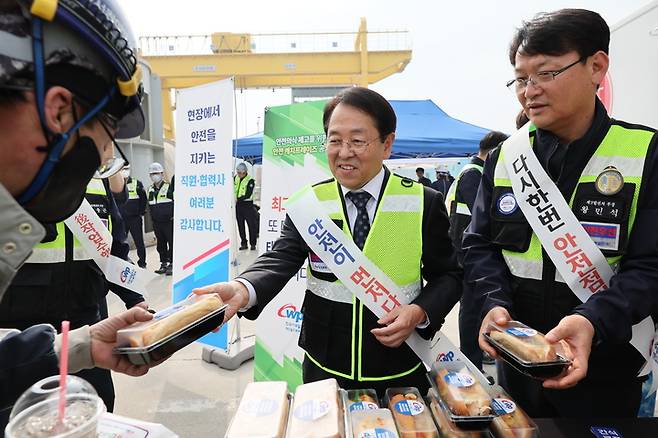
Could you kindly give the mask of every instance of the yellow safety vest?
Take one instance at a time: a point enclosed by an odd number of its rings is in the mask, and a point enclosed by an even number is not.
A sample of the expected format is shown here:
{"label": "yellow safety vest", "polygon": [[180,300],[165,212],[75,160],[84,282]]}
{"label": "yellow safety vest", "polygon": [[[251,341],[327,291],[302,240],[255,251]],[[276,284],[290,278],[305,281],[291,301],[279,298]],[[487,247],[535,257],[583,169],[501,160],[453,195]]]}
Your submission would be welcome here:
{"label": "yellow safety vest", "polygon": [[[391,174],[388,180],[363,249],[364,254],[372,261],[398,285],[402,293],[411,301],[419,295],[421,290],[422,225],[423,205],[423,186],[397,175]],[[310,263],[307,269],[307,288],[311,293],[332,301],[351,304],[352,308],[352,339],[345,340],[345,346],[351,350],[344,355],[349,356],[352,371],[348,374],[333,369],[317,360],[307,353],[308,358],[328,373],[350,379],[362,381],[376,381],[393,379],[412,373],[422,365],[420,361],[410,369],[403,369],[394,375],[382,376],[367,376],[363,371],[363,364],[370,359],[363,356],[363,327],[364,305],[339,281],[326,281],[314,276]],[[330,218],[342,222],[342,229],[351,239],[351,233],[342,204],[338,185],[334,179],[314,186],[313,190]]]}
{"label": "yellow safety vest", "polygon": [[[570,197],[569,205],[574,209],[574,202],[576,193],[581,185],[594,183],[596,179],[607,167],[612,166],[622,174],[625,184],[635,184],[635,189],[632,199],[628,208],[627,227],[620,227],[620,241],[626,241],[632,230],[636,214],[638,196],[641,190],[645,158],[654,132],[639,128],[629,128],[616,124],[612,124],[609,130],[580,175],[576,188]],[[504,249],[502,253],[506,263],[512,274],[517,277],[538,280],[542,280],[543,260],[541,244],[534,231],[526,251],[515,251]],[[494,187],[511,188],[511,183],[504,162],[504,144],[498,158],[494,172]],[[623,248],[619,248],[615,255],[603,250],[607,260],[614,270],[620,259]],[[563,279],[556,273],[556,281],[564,283]],[[607,198],[604,194],[600,198]],[[532,127],[531,132],[536,128]],[[574,211],[578,217],[578,212]]]}
{"label": "yellow safety vest", "polygon": [[[52,241],[38,244],[34,249],[33,252],[25,263],[58,263],[66,261],[66,233],[70,232],[63,221],[56,224],[56,229],[57,237]],[[109,197],[101,180],[93,178],[88,184],[85,194],[86,198],[97,196]],[[77,238],[73,235],[73,260],[91,260],[91,257],[85,252]],[[108,210],[108,217],[100,217],[111,232],[112,229],[112,221]]]}
{"label": "yellow safety vest", "polygon": [[[240,198],[246,194],[248,183],[253,179],[250,175],[246,175],[243,179],[236,175],[234,179],[234,188],[236,199]],[[242,201],[253,201],[253,190],[251,196]]]}

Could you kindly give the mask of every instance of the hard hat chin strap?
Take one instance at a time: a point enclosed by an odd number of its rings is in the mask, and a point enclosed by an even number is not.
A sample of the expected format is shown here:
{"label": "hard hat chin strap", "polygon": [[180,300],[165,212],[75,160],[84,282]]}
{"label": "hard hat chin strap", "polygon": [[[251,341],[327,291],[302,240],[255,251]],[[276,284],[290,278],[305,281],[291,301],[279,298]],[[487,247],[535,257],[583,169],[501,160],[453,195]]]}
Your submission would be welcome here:
{"label": "hard hat chin strap", "polygon": [[53,133],[47,128],[45,113],[45,63],[43,47],[42,19],[33,16],[32,21],[32,38],[33,60],[35,79],[35,98],[40,122],[47,144],[43,149],[49,154],[42,164],[37,174],[28,187],[18,198],[18,202],[22,205],[29,203],[42,190],[49,178],[55,166],[59,162],[64,148],[72,133],[76,132],[83,125],[99,113],[108,103],[116,91],[116,87],[112,86],[107,94],[69,129],[64,133]]}

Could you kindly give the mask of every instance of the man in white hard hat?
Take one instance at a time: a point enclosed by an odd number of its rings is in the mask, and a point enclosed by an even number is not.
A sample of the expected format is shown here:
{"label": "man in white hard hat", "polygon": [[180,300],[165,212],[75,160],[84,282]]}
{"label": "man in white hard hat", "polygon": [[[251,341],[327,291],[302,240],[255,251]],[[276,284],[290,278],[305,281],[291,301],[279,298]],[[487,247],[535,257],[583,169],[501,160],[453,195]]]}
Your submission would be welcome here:
{"label": "man in white hard hat", "polygon": [[149,187],[148,194],[148,202],[154,230],[157,241],[157,250],[159,254],[161,266],[154,272],[161,274],[172,275],[173,229],[173,218],[174,214],[173,199],[173,190],[170,185],[164,178],[164,168],[160,163],[154,162],[149,167],[149,172],[150,178],[153,184]]}

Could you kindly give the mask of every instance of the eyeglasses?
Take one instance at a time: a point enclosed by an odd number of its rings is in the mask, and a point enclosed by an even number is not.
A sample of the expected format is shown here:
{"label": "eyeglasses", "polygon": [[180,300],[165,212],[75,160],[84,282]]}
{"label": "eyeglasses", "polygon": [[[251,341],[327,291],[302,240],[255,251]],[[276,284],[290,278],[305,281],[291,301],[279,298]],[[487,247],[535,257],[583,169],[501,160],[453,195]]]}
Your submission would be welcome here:
{"label": "eyeglasses", "polygon": [[[97,179],[102,179],[110,177],[122,170],[125,166],[129,166],[130,162],[116,142],[110,130],[111,128],[106,125],[108,119],[112,121],[111,117],[103,113],[99,113],[98,119],[101,125],[113,143],[115,151],[118,151],[120,157],[115,156],[109,159],[99,167],[93,177]],[[116,132],[116,128],[114,128],[114,132]]]}
{"label": "eyeglasses", "polygon": [[548,83],[552,81],[560,74],[577,64],[585,60],[587,57],[582,57],[574,62],[560,69],[551,71],[543,71],[537,72],[534,76],[530,76],[526,78],[516,78],[511,80],[506,83],[507,88],[514,92],[519,93],[525,90],[530,82],[535,86]]}
{"label": "eyeglasses", "polygon": [[343,144],[347,144],[349,150],[357,155],[363,153],[369,144],[379,139],[379,138],[372,139],[367,141],[360,139],[345,140],[337,138],[328,138],[325,144],[327,151],[332,152],[336,152],[343,148]]}

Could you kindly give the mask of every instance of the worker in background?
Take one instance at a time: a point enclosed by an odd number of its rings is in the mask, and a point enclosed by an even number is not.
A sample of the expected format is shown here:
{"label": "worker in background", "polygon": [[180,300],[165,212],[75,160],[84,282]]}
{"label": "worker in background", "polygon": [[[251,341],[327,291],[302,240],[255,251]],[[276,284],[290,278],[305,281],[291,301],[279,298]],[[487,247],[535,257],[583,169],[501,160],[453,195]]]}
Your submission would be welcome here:
{"label": "worker in background", "polygon": [[258,231],[259,227],[258,220],[258,214],[253,202],[253,198],[255,185],[255,181],[248,173],[246,163],[239,163],[236,168],[236,175],[234,179],[234,188],[236,199],[236,216],[241,243],[239,249],[246,250],[248,241],[246,236],[245,221],[249,230],[249,241],[251,250],[255,250],[258,237]]}
{"label": "worker in background", "polygon": [[160,259],[161,267],[154,272],[161,274],[172,275],[173,233],[173,219],[174,215],[173,192],[170,188],[170,184],[164,180],[164,168],[160,163],[154,162],[149,167],[149,173],[152,184],[149,188],[148,195],[148,201],[150,214],[152,219],[155,236],[157,240],[157,249]]}
{"label": "worker in background", "polygon": [[122,170],[122,175],[124,179],[128,194],[128,199],[124,204],[118,205],[127,229],[134,241],[138,257],[137,265],[142,268],[146,268],[146,251],[144,242],[143,221],[143,217],[146,211],[147,197],[142,182],[130,176],[130,165],[126,165]]}
{"label": "worker in background", "polygon": [[[611,119],[596,93],[608,70],[610,29],[599,13],[580,9],[565,9],[538,15],[518,28],[510,45],[509,58],[515,76],[507,83],[531,121],[487,157],[471,220],[463,240],[465,279],[474,285],[476,294],[484,298],[482,334],[491,322],[502,324],[513,318],[545,334],[549,343],[566,342],[572,365],[561,375],[542,382],[526,376],[499,360],[499,382],[531,417],[576,417],[587,418],[636,417],[644,378],[638,375],[649,352],[637,343],[639,350],[630,343],[634,332],[653,338],[653,326],[645,330],[632,327],[650,315],[658,281],[658,235],[655,230],[658,219],[658,136],[652,128]],[[480,347],[494,356],[496,353],[481,334]]]}
{"label": "worker in background", "polygon": [[[464,166],[450,187],[446,199],[446,206],[450,220],[450,229],[449,233],[455,249],[460,267],[463,263],[462,239],[464,232],[471,220],[471,211],[481,179],[484,162],[489,152],[509,137],[505,134],[497,131],[490,131],[480,141],[478,154],[472,157],[469,163]],[[482,300],[474,297],[471,285],[464,281],[459,313],[459,329],[460,349],[478,368],[482,369],[483,355],[478,343],[478,332],[480,325],[480,316]],[[487,358],[487,363],[493,363],[493,359]]]}
{"label": "worker in background", "polygon": [[454,179],[450,174],[446,165],[439,165],[436,170],[436,176],[437,178],[431,185],[432,188],[442,194],[444,199],[445,199],[452,183]]}
{"label": "worker in background", "polygon": [[416,168],[417,182],[423,185],[428,187],[432,185],[430,179],[424,176],[424,168],[420,167]]}
{"label": "worker in background", "polygon": [[[133,138],[144,130],[144,118],[140,104],[143,93],[133,38],[128,24],[116,3],[98,0],[92,10],[88,3],[77,0],[47,3],[54,8],[43,7],[30,9],[32,2],[0,0],[0,164],[0,301],[4,300],[5,291],[34,246],[44,239],[46,232],[41,223],[58,223],[74,213],[82,201],[88,184],[96,171],[100,179],[111,176],[122,167],[114,138]],[[61,339],[52,326],[41,324],[26,328],[22,333],[6,335],[0,343],[0,429],[3,429],[12,406],[22,392],[42,378],[58,374]],[[147,321],[153,317],[143,309],[135,308],[95,324],[72,330],[69,335],[68,371],[72,373],[97,366],[132,375],[143,375],[149,367],[132,365],[126,358],[113,354],[117,331],[137,321]],[[125,42],[120,47],[101,37],[108,33],[108,25],[117,41]],[[35,299],[31,304],[36,307],[44,304]],[[55,279],[49,283],[56,288]]]}

